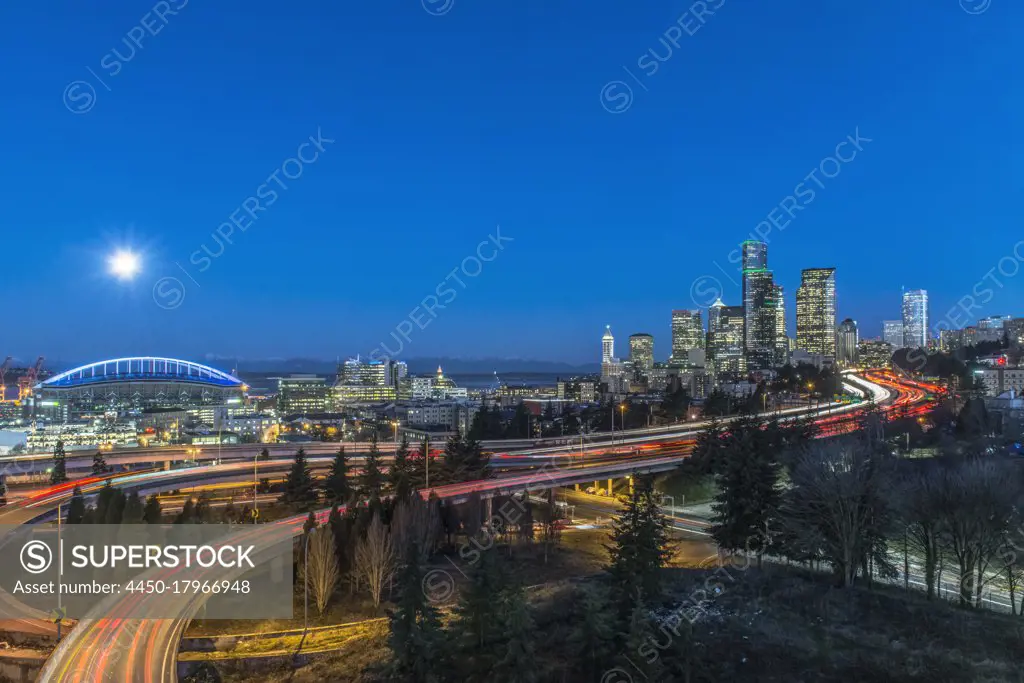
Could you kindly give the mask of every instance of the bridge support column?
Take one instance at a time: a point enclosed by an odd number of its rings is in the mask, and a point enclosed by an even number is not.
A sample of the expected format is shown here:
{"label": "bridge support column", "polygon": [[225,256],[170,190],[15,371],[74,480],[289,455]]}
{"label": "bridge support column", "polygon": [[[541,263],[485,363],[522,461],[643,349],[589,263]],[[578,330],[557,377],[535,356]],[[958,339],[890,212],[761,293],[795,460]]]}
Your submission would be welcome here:
{"label": "bridge support column", "polygon": [[171,467],[171,461],[169,460],[165,460],[162,465],[163,472],[164,471],[170,471]]}
{"label": "bridge support column", "polygon": [[595,480],[594,485],[595,494],[600,488],[600,482]]}
{"label": "bridge support column", "polygon": [[609,496],[613,496],[613,488],[614,480],[613,478],[609,478],[607,482],[607,486],[608,494]]}
{"label": "bridge support column", "polygon": [[632,496],[634,492],[634,485],[635,479],[631,474],[628,478],[628,487],[629,495]]}
{"label": "bridge support column", "polygon": [[493,498],[489,497],[484,499],[484,524],[490,524],[492,516],[492,506]]}
{"label": "bridge support column", "polygon": [[578,492],[580,489],[580,484],[578,483],[577,482],[574,486],[576,491]]}

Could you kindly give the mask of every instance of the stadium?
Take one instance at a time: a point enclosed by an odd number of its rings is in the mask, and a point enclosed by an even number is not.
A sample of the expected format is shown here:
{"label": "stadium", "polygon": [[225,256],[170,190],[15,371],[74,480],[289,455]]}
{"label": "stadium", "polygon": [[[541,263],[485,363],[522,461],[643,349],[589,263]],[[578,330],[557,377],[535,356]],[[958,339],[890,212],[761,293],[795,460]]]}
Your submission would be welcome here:
{"label": "stadium", "polygon": [[120,413],[154,408],[191,407],[238,404],[244,400],[245,384],[231,374],[207,366],[183,360],[155,357],[133,357],[107,360],[89,364],[53,376],[34,386],[35,413],[39,415],[61,416],[66,419],[89,413],[115,411]]}

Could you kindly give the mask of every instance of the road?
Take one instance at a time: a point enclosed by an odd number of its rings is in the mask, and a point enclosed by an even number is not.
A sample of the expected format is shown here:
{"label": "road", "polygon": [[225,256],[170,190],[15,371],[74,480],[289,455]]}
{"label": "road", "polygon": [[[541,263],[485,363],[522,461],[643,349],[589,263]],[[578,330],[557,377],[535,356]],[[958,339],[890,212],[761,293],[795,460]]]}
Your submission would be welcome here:
{"label": "road", "polygon": [[[163,597],[177,599],[176,611],[180,616],[175,619],[127,620],[126,616],[146,607],[140,602],[154,597],[136,595],[114,598],[88,614],[56,649],[44,668],[40,679],[48,682],[141,681],[152,683],[176,681],[176,658],[182,631],[201,606],[204,595]],[[564,466],[544,467],[524,474],[510,473],[495,479],[437,487],[423,494],[434,493],[445,499],[459,501],[476,492],[483,496],[517,492],[529,488],[545,488],[646,471],[664,471],[675,467],[687,451],[684,438],[674,454],[649,457],[643,455],[644,437],[625,436],[617,448],[628,450],[636,446],[635,457],[605,457],[611,449],[598,449],[593,458],[588,450],[578,459],[563,450]],[[878,375],[871,375],[871,382],[849,378],[882,398],[888,410],[916,408],[928,390]],[[274,540],[300,536],[305,516],[298,516],[272,524],[253,526],[253,531]],[[819,422],[838,432],[851,428],[848,413],[857,412],[863,405],[828,407]],[[696,521],[679,518],[675,521],[681,526]],[[524,454],[520,457],[551,455],[537,452]],[[692,430],[670,437],[692,436]],[[325,510],[318,513],[325,519]]]}

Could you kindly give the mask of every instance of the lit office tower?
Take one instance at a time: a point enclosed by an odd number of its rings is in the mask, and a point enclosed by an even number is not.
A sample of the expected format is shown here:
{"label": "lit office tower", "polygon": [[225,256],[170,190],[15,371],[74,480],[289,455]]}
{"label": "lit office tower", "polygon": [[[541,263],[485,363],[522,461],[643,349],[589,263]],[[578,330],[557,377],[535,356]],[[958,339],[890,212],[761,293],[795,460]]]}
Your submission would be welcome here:
{"label": "lit office tower", "polygon": [[928,340],[928,298],[926,290],[909,290],[903,294],[902,312],[903,318],[903,346],[907,348],[926,348]]}
{"label": "lit office tower", "polygon": [[612,361],[614,357],[614,337],[610,330],[610,325],[608,325],[602,339],[602,363],[608,363]]}
{"label": "lit office tower", "polygon": [[774,364],[777,366],[782,366],[786,364],[788,360],[789,346],[789,340],[787,335],[786,320],[786,313],[784,297],[784,288],[776,283],[774,297],[776,317],[775,324],[775,347]]}
{"label": "lit office tower", "polygon": [[893,351],[904,347],[904,335],[903,320],[888,320],[883,322],[883,333],[882,337],[885,342],[891,345]]}
{"label": "lit office tower", "polygon": [[847,318],[839,325],[836,335],[837,361],[840,366],[847,368],[856,367],[858,363],[858,330],[856,321]]}
{"label": "lit office tower", "polygon": [[797,347],[813,354],[820,354],[822,357],[836,359],[836,313],[835,268],[814,268],[802,270],[802,280],[796,296]]}
{"label": "lit office tower", "polygon": [[705,348],[705,336],[701,311],[697,309],[692,310],[673,310],[672,315],[672,345],[671,360],[675,363],[685,364],[688,360],[688,353],[692,350]]}
{"label": "lit office tower", "polygon": [[652,335],[644,333],[632,334],[629,339],[630,353],[630,359],[634,367],[639,370],[644,371],[650,370],[654,364],[654,340]]}
{"label": "lit office tower", "polygon": [[744,309],[740,306],[725,306],[719,299],[709,312],[708,354],[710,366],[717,377],[724,374],[741,375],[746,374],[743,333],[744,329]]}
{"label": "lit office tower", "polygon": [[748,241],[742,243],[742,262],[744,325],[744,348],[750,369],[766,369],[773,366],[775,358],[777,314],[776,293],[772,272],[767,269],[767,246],[764,242]]}

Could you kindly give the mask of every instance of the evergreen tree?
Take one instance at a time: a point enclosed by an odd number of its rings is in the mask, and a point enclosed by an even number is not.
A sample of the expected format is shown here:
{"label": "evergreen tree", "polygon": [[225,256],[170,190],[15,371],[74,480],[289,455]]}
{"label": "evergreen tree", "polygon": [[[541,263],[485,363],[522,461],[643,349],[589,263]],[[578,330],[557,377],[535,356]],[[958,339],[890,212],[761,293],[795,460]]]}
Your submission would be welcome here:
{"label": "evergreen tree", "polygon": [[668,544],[667,522],[658,505],[650,478],[635,477],[634,490],[628,502],[614,522],[612,536],[613,545],[609,547],[611,563],[609,567],[620,615],[626,617],[638,590],[645,601],[654,601],[661,597],[661,570],[670,555]]}
{"label": "evergreen tree", "polygon": [[106,463],[101,451],[97,451],[93,456],[92,471],[92,476],[102,476],[110,471]]}
{"label": "evergreen tree", "polygon": [[482,447],[479,441],[474,439],[468,439],[463,442],[463,454],[462,458],[464,479],[461,481],[474,481],[488,478],[491,474],[489,466],[489,455],[484,454]]}
{"label": "evergreen tree", "polygon": [[204,524],[212,523],[213,519],[213,515],[209,497],[204,493],[200,495],[195,507],[195,511],[193,519],[193,523]]}
{"label": "evergreen tree", "polygon": [[384,480],[384,476],[381,466],[381,459],[376,432],[374,433],[371,440],[370,448],[365,458],[363,468],[359,478],[360,494],[371,501],[380,499]]}
{"label": "evergreen tree", "polygon": [[86,510],[85,500],[80,487],[76,486],[73,491],[73,494],[69,502],[66,520],[66,524],[82,524]]}
{"label": "evergreen tree", "polygon": [[51,472],[50,484],[55,485],[68,482],[66,467],[66,456],[63,441],[58,440],[55,446],[53,456],[54,462]]}
{"label": "evergreen tree", "polygon": [[6,479],[5,475],[0,475],[0,506],[4,506],[8,503],[6,499],[7,491]]}
{"label": "evergreen tree", "polygon": [[627,629],[621,636],[623,644],[622,655],[636,667],[644,681],[664,681],[664,671],[659,654],[653,650],[656,641],[651,616],[645,606],[640,591],[636,591],[633,606],[629,616]]}
{"label": "evergreen tree", "polygon": [[459,654],[457,660],[464,668],[462,677],[475,681],[491,680],[486,676],[496,664],[496,646],[502,640],[503,584],[502,567],[497,563],[494,552],[484,551],[471,573],[469,582],[461,592],[459,602],[454,611],[454,618],[450,625],[450,631]]}
{"label": "evergreen tree", "polygon": [[[102,519],[102,523],[116,525],[122,523],[127,502],[127,497],[123,491],[119,489],[112,489],[113,492],[110,498],[105,514]],[[100,517],[96,521],[101,522]]]}
{"label": "evergreen tree", "polygon": [[463,461],[465,454],[465,442],[460,432],[456,431],[446,442],[443,459],[434,476],[436,484],[447,483],[452,483],[464,481],[465,465]]}
{"label": "evergreen tree", "polygon": [[285,482],[284,491],[280,499],[282,503],[296,506],[300,509],[307,509],[316,503],[318,498],[305,454],[304,449],[299,448]]}
{"label": "evergreen tree", "polygon": [[[429,439],[425,439],[421,444],[419,450],[410,458],[410,475],[415,489],[426,488],[429,482],[427,480],[427,471],[430,448],[430,444]],[[430,473],[436,476],[435,472]]]}
{"label": "evergreen tree", "polygon": [[408,437],[404,435],[396,450],[393,463],[388,473],[388,480],[396,500],[400,501],[406,498],[414,488],[413,473],[413,468],[409,453]]}
{"label": "evergreen tree", "polygon": [[310,532],[317,528],[318,524],[316,517],[313,511],[310,511],[304,523],[303,528],[303,537],[308,536]]}
{"label": "evergreen tree", "polygon": [[143,521],[147,524],[160,524],[162,512],[158,497],[154,493],[147,498],[143,514]]}
{"label": "evergreen tree", "polygon": [[507,683],[537,683],[540,679],[534,644],[532,639],[534,634],[534,624],[521,588],[508,589],[504,592],[501,624],[503,640],[498,651],[500,659],[496,663],[486,680]]}
{"label": "evergreen tree", "polygon": [[435,683],[443,679],[449,667],[439,613],[426,599],[422,584],[424,578],[420,561],[420,550],[414,542],[405,549],[405,561],[398,574],[397,581],[400,592],[396,611],[389,613],[390,631],[388,643],[392,653],[390,672],[391,678],[412,683]]}
{"label": "evergreen tree", "polygon": [[505,438],[510,439],[523,439],[532,438],[530,431],[530,427],[532,420],[532,415],[524,403],[521,402],[516,406],[514,414],[505,431]]}
{"label": "evergreen tree", "polygon": [[191,498],[186,499],[181,512],[176,517],[174,520],[174,524],[190,524],[194,522],[195,516],[195,504]]}
{"label": "evergreen tree", "polygon": [[734,423],[728,439],[725,460],[716,477],[718,492],[712,506],[713,512],[711,533],[720,548],[733,551],[744,550],[757,552],[759,565],[764,552],[768,549],[769,529],[777,518],[781,497],[775,447],[781,439],[779,431],[763,431],[759,420],[744,418]]}
{"label": "evergreen tree", "polygon": [[581,679],[589,681],[600,680],[602,673],[608,669],[609,655],[613,651],[616,633],[607,594],[603,588],[598,586],[590,586],[576,590],[573,629],[568,638],[568,643],[574,659],[581,665]]}
{"label": "evergreen tree", "polygon": [[111,507],[116,496],[116,491],[112,486],[110,481],[108,480],[97,495],[96,500],[94,519],[94,523],[101,524],[106,523],[108,512]]}
{"label": "evergreen tree", "polygon": [[336,455],[329,474],[325,482],[325,494],[327,502],[337,505],[344,505],[348,503],[352,494],[348,476],[349,464],[343,445]]}
{"label": "evergreen tree", "polygon": [[138,492],[133,490],[127,497],[122,518],[122,523],[129,524],[139,524],[143,522],[144,508]]}
{"label": "evergreen tree", "polygon": [[699,432],[690,458],[682,462],[688,468],[694,468],[702,474],[708,474],[716,471],[722,461],[725,448],[725,430],[723,424],[716,416],[712,416],[706,427]]}

